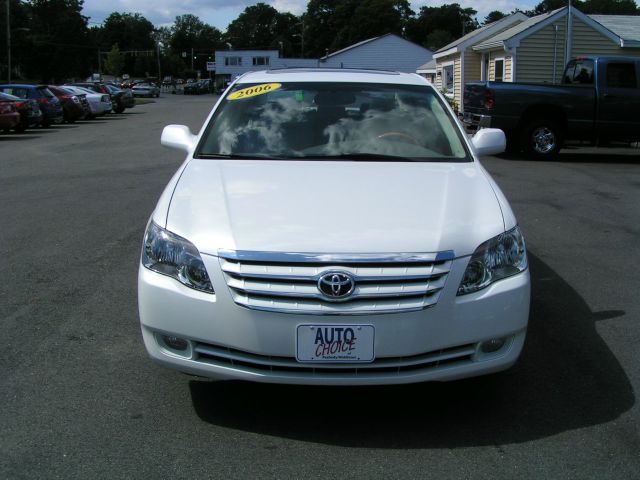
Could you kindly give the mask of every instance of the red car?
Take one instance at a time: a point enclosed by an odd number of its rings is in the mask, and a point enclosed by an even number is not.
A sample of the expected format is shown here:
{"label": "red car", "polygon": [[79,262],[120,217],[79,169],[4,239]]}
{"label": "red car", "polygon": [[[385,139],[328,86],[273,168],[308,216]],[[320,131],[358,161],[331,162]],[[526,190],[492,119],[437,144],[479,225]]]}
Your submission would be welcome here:
{"label": "red car", "polygon": [[86,113],[80,98],[63,90],[56,86],[48,85],[49,90],[62,102],[64,120],[68,123],[72,123],[85,117]]}
{"label": "red car", "polygon": [[15,102],[7,100],[0,100],[0,130],[7,132],[15,127],[19,124],[20,120],[20,116],[15,105]]}

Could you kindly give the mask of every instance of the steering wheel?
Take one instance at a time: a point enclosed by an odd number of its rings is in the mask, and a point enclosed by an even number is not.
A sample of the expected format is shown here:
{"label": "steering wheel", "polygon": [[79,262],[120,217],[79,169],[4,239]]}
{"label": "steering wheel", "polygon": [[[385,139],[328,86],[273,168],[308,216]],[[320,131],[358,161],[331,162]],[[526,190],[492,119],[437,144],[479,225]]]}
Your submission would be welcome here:
{"label": "steering wheel", "polygon": [[400,132],[393,131],[389,131],[381,134],[376,137],[379,139],[397,139],[403,141],[407,143],[411,143],[415,145],[420,146],[419,142],[415,138],[408,134]]}

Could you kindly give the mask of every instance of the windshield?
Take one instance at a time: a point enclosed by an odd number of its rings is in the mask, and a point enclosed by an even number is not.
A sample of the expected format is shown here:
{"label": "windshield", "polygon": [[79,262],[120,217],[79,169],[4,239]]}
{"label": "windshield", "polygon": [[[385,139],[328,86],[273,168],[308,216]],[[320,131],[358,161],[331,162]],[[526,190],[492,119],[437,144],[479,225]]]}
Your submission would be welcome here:
{"label": "windshield", "polygon": [[458,128],[438,97],[430,87],[424,86],[359,83],[300,82],[296,83],[246,84],[236,85],[224,99],[211,120],[196,152],[196,158],[223,158],[227,157],[293,159],[371,159],[419,161],[471,161]]}

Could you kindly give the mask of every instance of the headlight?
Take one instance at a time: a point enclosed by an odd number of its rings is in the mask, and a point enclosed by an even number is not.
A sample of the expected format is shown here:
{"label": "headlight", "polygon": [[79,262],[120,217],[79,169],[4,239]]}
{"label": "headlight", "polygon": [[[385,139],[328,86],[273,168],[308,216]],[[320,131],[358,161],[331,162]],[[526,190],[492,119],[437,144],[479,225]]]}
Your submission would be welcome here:
{"label": "headlight", "polygon": [[215,293],[202,259],[196,247],[187,240],[160,227],[151,221],[144,236],[142,255],[142,264],[148,269],[174,278],[183,284],[191,288],[209,293]]}
{"label": "headlight", "polygon": [[457,295],[462,295],[478,291],[501,279],[520,273],[527,268],[528,263],[524,239],[518,227],[501,234],[485,242],[478,247],[470,259],[458,290]]}

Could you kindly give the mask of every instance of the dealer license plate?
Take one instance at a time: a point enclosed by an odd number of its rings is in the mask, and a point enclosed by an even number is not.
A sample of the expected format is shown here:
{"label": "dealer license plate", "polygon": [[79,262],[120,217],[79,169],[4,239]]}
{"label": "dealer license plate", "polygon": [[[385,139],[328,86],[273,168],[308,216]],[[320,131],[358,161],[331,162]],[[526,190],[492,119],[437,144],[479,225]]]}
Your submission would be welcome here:
{"label": "dealer license plate", "polygon": [[300,362],[364,363],[371,362],[375,359],[374,350],[375,329],[373,325],[298,325],[296,336],[296,359]]}

